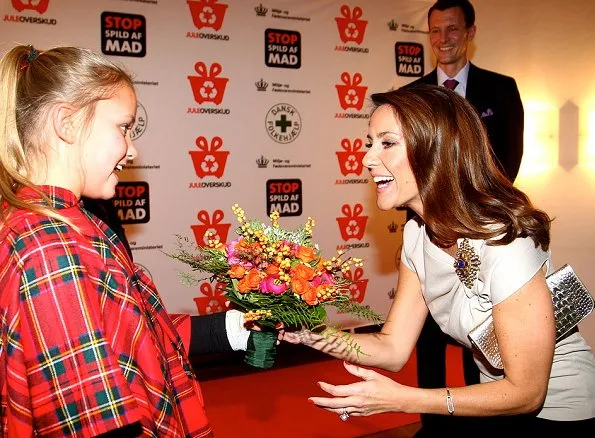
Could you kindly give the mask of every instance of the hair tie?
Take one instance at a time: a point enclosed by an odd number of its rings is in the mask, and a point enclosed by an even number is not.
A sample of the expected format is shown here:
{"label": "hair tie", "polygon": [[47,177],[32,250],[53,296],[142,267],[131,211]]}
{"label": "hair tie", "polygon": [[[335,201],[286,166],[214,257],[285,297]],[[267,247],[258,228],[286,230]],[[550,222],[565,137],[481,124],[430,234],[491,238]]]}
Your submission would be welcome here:
{"label": "hair tie", "polygon": [[21,60],[20,69],[21,70],[28,68],[31,62],[32,62],[36,59],[37,59],[41,52],[34,48],[33,45],[28,45],[29,52],[26,57],[22,62]]}
{"label": "hair tie", "polygon": [[40,54],[41,53],[32,46],[33,45],[28,45],[29,51],[29,53],[26,59],[26,61],[30,63],[31,62],[35,60]]}

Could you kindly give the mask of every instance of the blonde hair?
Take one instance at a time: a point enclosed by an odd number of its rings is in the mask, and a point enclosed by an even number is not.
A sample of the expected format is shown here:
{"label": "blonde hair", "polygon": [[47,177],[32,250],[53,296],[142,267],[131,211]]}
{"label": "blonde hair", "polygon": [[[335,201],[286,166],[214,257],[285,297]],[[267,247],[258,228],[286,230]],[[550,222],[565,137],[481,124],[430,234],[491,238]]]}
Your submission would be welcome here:
{"label": "blonde hair", "polygon": [[88,49],[75,47],[58,47],[40,53],[31,46],[20,45],[9,50],[0,61],[0,205],[6,203],[7,207],[0,207],[0,224],[4,222],[13,209],[29,209],[61,220],[65,220],[56,210],[50,207],[25,202],[17,196],[17,192],[24,187],[30,187],[39,192],[31,181],[31,177],[39,166],[48,164],[45,159],[48,139],[44,138],[51,110],[56,104],[65,103],[73,107],[82,120],[83,132],[88,128],[92,120],[97,102],[112,97],[123,85],[134,89],[131,75],[102,55]]}

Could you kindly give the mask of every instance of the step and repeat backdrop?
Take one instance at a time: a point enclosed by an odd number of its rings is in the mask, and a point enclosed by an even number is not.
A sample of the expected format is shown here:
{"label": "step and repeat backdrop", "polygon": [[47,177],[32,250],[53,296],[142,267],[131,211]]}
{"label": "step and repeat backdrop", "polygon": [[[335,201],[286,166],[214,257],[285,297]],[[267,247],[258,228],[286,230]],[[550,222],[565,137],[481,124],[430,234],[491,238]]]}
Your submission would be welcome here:
{"label": "step and repeat backdrop", "polygon": [[[207,229],[224,242],[234,240],[237,223],[230,207],[237,202],[250,218],[267,221],[271,211],[280,211],[280,227],[295,229],[312,216],[315,220],[314,239],[328,258],[341,249],[364,259],[364,266],[353,271],[352,297],[385,314],[394,295],[405,215],[404,211],[380,212],[375,205],[375,187],[362,163],[370,107],[368,94],[403,85],[431,70],[426,17],[431,0],[379,0],[371,1],[299,0],[255,1],[243,0],[2,0],[0,35],[2,53],[15,44],[31,44],[41,50],[58,45],[84,46],[103,53],[133,73],[138,97],[137,119],[132,135],[140,156],[123,174],[114,200],[131,244],[134,260],[155,282],[170,312],[209,313],[223,310],[225,304],[219,290],[207,280],[193,287],[182,284],[179,275],[186,267],[165,255],[174,251],[177,233],[201,245]],[[351,328],[363,323],[333,313],[332,320]]]}

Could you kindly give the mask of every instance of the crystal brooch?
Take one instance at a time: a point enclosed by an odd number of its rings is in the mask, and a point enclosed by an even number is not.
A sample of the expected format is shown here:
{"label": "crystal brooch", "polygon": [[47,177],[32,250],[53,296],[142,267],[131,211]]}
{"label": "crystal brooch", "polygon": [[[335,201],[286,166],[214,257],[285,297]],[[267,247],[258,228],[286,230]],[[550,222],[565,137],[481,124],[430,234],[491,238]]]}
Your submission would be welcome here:
{"label": "crystal brooch", "polygon": [[478,256],[469,242],[467,238],[464,238],[458,247],[454,264],[455,271],[460,280],[468,289],[472,288],[478,276],[479,268],[481,263]]}

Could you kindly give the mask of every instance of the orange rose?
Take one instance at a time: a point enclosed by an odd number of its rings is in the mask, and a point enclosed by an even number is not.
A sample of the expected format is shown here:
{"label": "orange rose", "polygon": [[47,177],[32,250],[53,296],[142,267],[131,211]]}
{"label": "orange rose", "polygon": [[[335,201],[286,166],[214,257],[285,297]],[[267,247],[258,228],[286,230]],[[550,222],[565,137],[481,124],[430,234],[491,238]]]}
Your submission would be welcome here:
{"label": "orange rose", "polygon": [[243,254],[247,254],[251,253],[253,247],[253,243],[250,243],[247,239],[243,238],[239,240],[235,247],[235,249],[238,253]]}
{"label": "orange rose", "polygon": [[308,281],[302,278],[297,277],[293,277],[291,281],[291,287],[293,291],[294,292],[300,295],[302,295],[310,290],[311,288]]}
{"label": "orange rose", "polygon": [[267,266],[266,270],[266,274],[269,276],[277,277],[279,274],[279,269],[277,265],[271,264]]}
{"label": "orange rose", "polygon": [[247,274],[244,278],[246,279],[250,289],[253,290],[258,290],[261,279],[260,274],[257,269],[252,268]]}
{"label": "orange rose", "polygon": [[263,251],[262,245],[258,242],[254,242],[251,247],[251,252],[256,255],[258,255],[262,253]]}
{"label": "orange rose", "polygon": [[240,293],[246,293],[250,291],[250,287],[246,276],[239,281],[237,286]]}
{"label": "orange rose", "polygon": [[301,246],[299,246],[295,254],[297,258],[301,261],[305,263],[309,263],[315,259],[316,258],[315,249],[311,247]]}
{"label": "orange rose", "polygon": [[308,291],[302,295],[302,298],[307,304],[312,306],[318,304],[317,293],[319,289],[321,286],[315,288],[311,287],[310,287],[309,291]]}
{"label": "orange rose", "polygon": [[246,272],[245,268],[240,265],[236,264],[231,266],[228,272],[230,277],[233,278],[239,279],[243,278]]}
{"label": "orange rose", "polygon": [[292,277],[296,277],[309,281],[313,279],[315,272],[310,266],[302,264],[298,264],[290,270]]}

